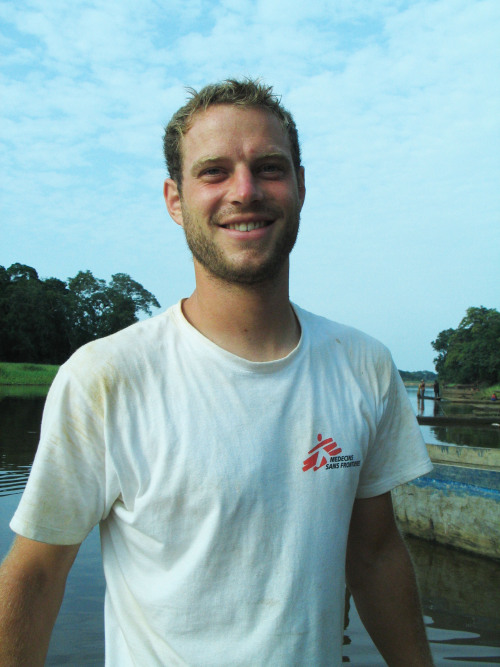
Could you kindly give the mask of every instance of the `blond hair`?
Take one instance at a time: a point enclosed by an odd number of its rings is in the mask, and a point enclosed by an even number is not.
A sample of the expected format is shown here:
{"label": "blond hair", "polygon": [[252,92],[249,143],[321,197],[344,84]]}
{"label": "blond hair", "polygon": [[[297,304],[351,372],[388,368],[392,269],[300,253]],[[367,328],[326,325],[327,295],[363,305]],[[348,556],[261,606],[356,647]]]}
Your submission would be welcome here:
{"label": "blond hair", "polygon": [[174,114],[165,129],[163,144],[165,160],[170,177],[174,180],[180,190],[182,183],[182,156],[181,143],[183,137],[193,124],[194,117],[198,112],[207,110],[209,106],[221,104],[233,105],[242,108],[263,108],[276,116],[289,139],[293,164],[297,175],[301,163],[300,146],[296,125],[290,112],[281,105],[280,99],[273,91],[272,86],[265,85],[256,80],[247,78],[241,81],[230,79],[214,84],[207,85],[198,92],[191,88],[187,89],[191,97],[188,102]]}

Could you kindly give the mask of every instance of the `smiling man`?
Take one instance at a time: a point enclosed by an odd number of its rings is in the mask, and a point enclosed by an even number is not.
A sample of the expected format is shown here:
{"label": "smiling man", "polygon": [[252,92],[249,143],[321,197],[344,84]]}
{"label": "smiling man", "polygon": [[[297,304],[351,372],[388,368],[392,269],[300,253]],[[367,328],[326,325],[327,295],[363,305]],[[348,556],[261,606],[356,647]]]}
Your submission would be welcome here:
{"label": "smiling man", "polygon": [[165,184],[165,198],[172,217],[184,227],[187,242],[197,263],[208,273],[230,283],[251,285],[275,279],[288,264],[288,258],[297,237],[299,217],[305,194],[303,167],[294,165],[288,139],[277,118],[264,109],[216,105],[207,109],[186,135],[183,144],[182,198],[176,181],[167,180]]}
{"label": "smiling man", "polygon": [[27,489],[11,524],[18,536],[3,566],[0,583],[0,665],[42,665],[68,573],[80,544],[95,524],[100,523],[106,587],[106,665],[267,665],[342,665],[345,577],[366,627],[389,665],[432,665],[411,563],[393,518],[390,489],[431,469],[425,447],[399,375],[386,348],[363,333],[314,315],[289,302],[289,257],[297,236],[306,189],[297,133],[292,117],[267,86],[249,80],[225,82],[205,87],[174,115],[165,132],[164,147],[170,177],[163,186],[169,215],[183,228],[193,256],[196,284],[194,293],[163,314],[82,348],[62,367],[48,397],[39,448]]}

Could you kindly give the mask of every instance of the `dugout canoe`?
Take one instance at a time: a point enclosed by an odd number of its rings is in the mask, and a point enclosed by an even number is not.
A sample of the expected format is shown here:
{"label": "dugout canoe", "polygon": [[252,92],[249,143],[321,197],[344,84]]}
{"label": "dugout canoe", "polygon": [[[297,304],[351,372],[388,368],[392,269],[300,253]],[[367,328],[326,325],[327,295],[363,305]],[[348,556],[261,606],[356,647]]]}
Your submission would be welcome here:
{"label": "dugout canoe", "polygon": [[434,416],[418,415],[417,418],[418,423],[422,425],[449,426],[498,426],[500,422],[500,414],[496,413],[489,415],[482,415],[478,416],[474,415],[468,415],[456,416],[452,415],[448,416],[442,415]]}
{"label": "dugout canoe", "polygon": [[480,555],[500,560],[500,450],[450,445],[426,445],[434,467],[431,472],[409,483],[396,488],[392,493],[396,517],[402,532]]}

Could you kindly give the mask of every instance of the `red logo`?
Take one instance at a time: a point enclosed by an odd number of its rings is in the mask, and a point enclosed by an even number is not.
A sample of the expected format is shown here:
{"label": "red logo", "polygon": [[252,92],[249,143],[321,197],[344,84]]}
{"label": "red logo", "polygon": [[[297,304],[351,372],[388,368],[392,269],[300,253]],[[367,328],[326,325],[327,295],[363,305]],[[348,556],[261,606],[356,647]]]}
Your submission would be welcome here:
{"label": "red logo", "polygon": [[340,454],[342,450],[332,438],[322,439],[322,435],[318,433],[317,438],[319,443],[308,452],[309,456],[304,462],[303,471],[306,471],[312,468],[315,472],[327,463],[327,458],[323,455],[319,466],[317,463],[321,449],[331,457]]}

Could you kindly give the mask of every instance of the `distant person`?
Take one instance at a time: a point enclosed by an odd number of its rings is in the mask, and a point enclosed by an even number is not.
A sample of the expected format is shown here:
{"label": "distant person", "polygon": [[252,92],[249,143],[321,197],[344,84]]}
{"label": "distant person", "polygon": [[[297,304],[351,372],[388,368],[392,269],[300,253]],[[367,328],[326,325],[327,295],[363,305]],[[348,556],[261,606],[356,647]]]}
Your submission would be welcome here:
{"label": "distant person", "polygon": [[439,398],[440,394],[440,388],[438,380],[436,379],[433,384],[434,396],[436,399]]}
{"label": "distant person", "polygon": [[421,400],[424,400],[425,396],[425,382],[423,379],[418,386],[417,394],[417,398]]}
{"label": "distant person", "polygon": [[494,391],[491,396],[490,400],[494,402],[498,400],[497,397],[496,393]]}
{"label": "distant person", "polygon": [[341,666],[346,578],[360,615],[388,665],[432,665],[411,561],[394,519],[390,489],[429,471],[432,467],[403,383],[387,349],[371,337],[303,310],[289,301],[289,255],[295,243],[306,189],[295,122],[270,87],[248,80],[213,84],[196,93],[171,119],[163,140],[170,177],[164,183],[165,202],[173,221],[182,226],[194,259],[196,290],[166,312],[81,348],[60,370],[47,399],[39,447],[27,487],[11,525],[18,535],[0,575],[0,665],[42,665],[69,571],[80,545],[95,524],[100,524],[106,591],[106,664],[111,666],[302,667]]}

